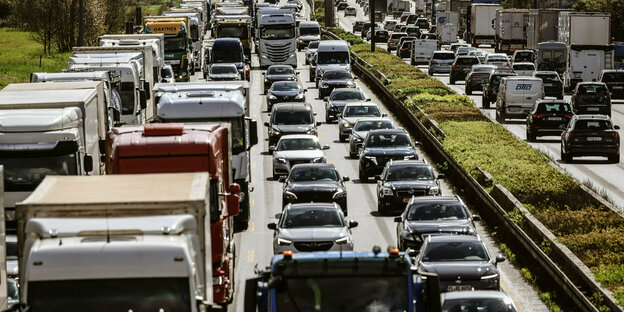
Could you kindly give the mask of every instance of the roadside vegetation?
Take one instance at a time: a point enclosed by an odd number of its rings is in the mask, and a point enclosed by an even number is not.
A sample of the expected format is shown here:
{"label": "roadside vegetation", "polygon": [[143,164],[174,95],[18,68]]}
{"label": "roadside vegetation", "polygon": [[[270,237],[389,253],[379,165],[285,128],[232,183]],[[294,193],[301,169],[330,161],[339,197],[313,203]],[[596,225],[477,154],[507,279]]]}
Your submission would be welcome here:
{"label": "roadside vegetation", "polygon": [[504,185],[536,217],[591,269],[599,283],[613,292],[619,304],[624,306],[624,219],[608,208],[583,195],[580,184],[570,176],[562,173],[552,166],[548,158],[523,141],[519,140],[502,126],[487,119],[468,97],[456,94],[442,83],[428,76],[416,67],[407,64],[400,58],[376,47],[376,52],[370,52],[370,46],[358,37],[336,27],[328,29],[352,44],[352,51],[370,65],[370,69],[379,71],[386,77],[385,86],[400,99],[417,116],[422,115],[418,108],[438,123],[447,136],[442,140],[446,151],[456,159],[467,171],[476,176],[478,167],[493,175],[493,183]]}

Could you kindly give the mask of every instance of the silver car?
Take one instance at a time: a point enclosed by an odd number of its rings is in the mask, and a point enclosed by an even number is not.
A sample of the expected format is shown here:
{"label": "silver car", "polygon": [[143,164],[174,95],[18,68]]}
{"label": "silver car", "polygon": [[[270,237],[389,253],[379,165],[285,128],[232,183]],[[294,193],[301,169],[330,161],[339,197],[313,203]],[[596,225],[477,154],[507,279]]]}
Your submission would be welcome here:
{"label": "silver car", "polygon": [[341,142],[345,142],[352,131],[352,128],[359,118],[370,117],[384,117],[387,115],[382,114],[377,104],[369,103],[366,102],[362,103],[350,103],[346,104],[341,114],[338,115],[339,120],[338,124],[339,132],[339,139]]}
{"label": "silver car", "polygon": [[429,66],[428,71],[429,75],[433,75],[436,73],[450,73],[451,67],[455,59],[455,54],[451,51],[435,51],[432,56],[429,62]]}
{"label": "silver car", "polygon": [[269,151],[273,153],[273,176],[274,180],[278,180],[280,176],[288,175],[292,167],[297,164],[312,163],[326,163],[326,156],[324,150],[330,149],[328,145],[321,146],[317,136],[313,135],[286,135],[281,137],[276,146],[270,146]]}
{"label": "silver car", "polygon": [[392,120],[387,118],[360,118],[355,124],[351,133],[349,137],[349,156],[354,159],[357,158],[358,154],[359,147],[363,144],[363,140],[365,139],[367,134],[370,130],[383,129],[396,129],[396,128]]}
{"label": "silver car", "polygon": [[305,50],[305,65],[311,64],[314,62],[315,54],[316,54],[319,43],[319,41],[313,41],[308,44],[308,45]]}
{"label": "silver car", "polygon": [[493,54],[489,54],[487,55],[485,60],[485,64],[489,64],[497,66],[500,70],[510,70],[512,69],[511,64],[506,54],[502,53],[495,53]]}
{"label": "silver car", "polygon": [[285,251],[300,252],[329,251],[353,251],[353,242],[351,230],[359,224],[356,221],[346,220],[338,204],[334,203],[306,203],[304,204],[289,204],[285,206],[283,212],[278,215],[279,221],[276,223],[269,223],[268,228],[274,230],[273,250],[276,255]]}
{"label": "silver car", "polygon": [[240,75],[237,68],[235,64],[231,63],[216,63],[211,65],[209,70],[208,79],[213,81],[234,80],[240,80]]}

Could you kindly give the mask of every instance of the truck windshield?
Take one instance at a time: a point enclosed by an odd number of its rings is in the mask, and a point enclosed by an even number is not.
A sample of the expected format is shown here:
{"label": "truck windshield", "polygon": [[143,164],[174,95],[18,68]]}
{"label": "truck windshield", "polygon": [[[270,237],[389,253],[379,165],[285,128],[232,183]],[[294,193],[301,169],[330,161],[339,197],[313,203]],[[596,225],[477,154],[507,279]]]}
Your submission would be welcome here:
{"label": "truck windshield", "polygon": [[186,38],[166,38],[165,41],[165,50],[168,51],[185,51],[186,49]]}
{"label": "truck windshield", "polygon": [[305,27],[299,29],[299,35],[302,36],[310,36],[319,35],[320,33],[320,29],[315,27]]}
{"label": "truck windshield", "polygon": [[189,287],[189,282],[187,278],[175,277],[171,278],[137,278],[115,279],[72,280],[50,281],[34,281],[28,283],[28,303],[30,311],[136,311],[178,311],[182,312],[191,311],[190,305],[191,301]]}
{"label": "truck windshield", "polygon": [[124,114],[131,114],[134,112],[135,100],[135,86],[133,82],[122,82],[119,92],[120,98],[121,96],[122,112]]}
{"label": "truck windshield", "polygon": [[4,182],[6,191],[33,191],[47,175],[77,175],[77,165],[76,156],[73,152],[72,154],[46,156],[48,155],[42,155],[34,157],[28,157],[23,155],[10,157],[1,157],[0,162],[4,167]]}
{"label": "truck windshield", "polygon": [[349,62],[349,52],[344,51],[346,52],[317,52],[317,59],[316,63],[319,64],[348,64]]}
{"label": "truck windshield", "polygon": [[376,275],[374,276],[351,276],[329,277],[299,278],[289,278],[284,282],[285,287],[275,288],[277,311],[403,311],[408,311],[409,299],[408,294],[409,290],[406,276],[388,276]]}
{"label": "truck windshield", "polygon": [[230,37],[231,38],[248,39],[249,36],[247,27],[244,25],[240,25],[236,26],[234,25],[230,26],[226,25],[220,25],[219,24],[217,33],[220,38]]}
{"label": "truck windshield", "polygon": [[212,55],[212,61],[215,63],[237,63],[244,62],[244,55],[242,51],[243,50],[214,50],[213,48]]}
{"label": "truck windshield", "polygon": [[294,38],[295,34],[294,31],[294,27],[282,25],[278,25],[274,26],[263,26],[261,29],[261,39],[275,40],[284,39],[289,39]]}
{"label": "truck windshield", "polygon": [[199,25],[191,25],[190,27],[191,33],[191,37],[193,41],[199,41],[200,39],[199,31],[198,26]]}

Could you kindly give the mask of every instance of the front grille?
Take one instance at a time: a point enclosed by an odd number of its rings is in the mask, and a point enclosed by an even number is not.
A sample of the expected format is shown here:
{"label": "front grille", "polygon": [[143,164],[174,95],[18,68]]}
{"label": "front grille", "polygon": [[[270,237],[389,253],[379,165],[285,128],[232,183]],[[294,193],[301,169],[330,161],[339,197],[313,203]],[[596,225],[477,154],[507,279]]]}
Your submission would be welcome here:
{"label": "front grille", "polygon": [[405,197],[418,196],[422,196],[426,195],[426,191],[424,190],[399,190],[397,191],[396,192],[398,197]]}
{"label": "front grille", "polygon": [[326,251],[327,251],[332,248],[334,242],[330,241],[320,241],[318,242],[295,242],[294,245],[297,250],[301,252]]}
{"label": "front grille", "polygon": [[291,168],[296,165],[300,164],[304,164],[311,163],[311,160],[293,160],[289,162]]}
{"label": "front grille", "polygon": [[334,192],[324,191],[310,191],[308,192],[297,192],[296,194],[299,202],[332,202]]}
{"label": "front grille", "polygon": [[377,156],[379,157],[376,157],[378,165],[381,166],[385,166],[385,164],[391,160],[404,160],[404,156],[389,156],[383,157]]}
{"label": "front grille", "polygon": [[290,43],[286,43],[288,44],[280,45],[270,45],[266,44],[265,46],[267,51],[267,57],[273,62],[284,62],[288,59],[290,54],[291,54],[290,47]]}

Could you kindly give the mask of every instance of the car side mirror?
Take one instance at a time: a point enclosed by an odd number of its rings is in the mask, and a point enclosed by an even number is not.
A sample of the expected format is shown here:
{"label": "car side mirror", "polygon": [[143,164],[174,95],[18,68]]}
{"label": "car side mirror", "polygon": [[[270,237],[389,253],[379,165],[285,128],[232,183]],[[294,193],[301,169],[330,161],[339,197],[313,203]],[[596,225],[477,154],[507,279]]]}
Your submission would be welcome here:
{"label": "car side mirror", "polygon": [[299,75],[300,73],[301,72],[296,72],[296,75]]}
{"label": "car side mirror", "polygon": [[495,263],[500,263],[506,261],[506,257],[501,254],[497,255],[495,259]]}
{"label": "car side mirror", "polygon": [[481,221],[481,219],[480,215],[473,215],[472,217],[473,221]]}
{"label": "car side mirror", "polygon": [[348,228],[353,228],[357,227],[359,223],[358,222],[353,220],[349,220],[348,223]]}
{"label": "car side mirror", "polygon": [[317,113],[315,112],[314,111],[313,116],[317,116]]}
{"label": "car side mirror", "polygon": [[249,130],[250,136],[250,142],[249,147],[256,145],[258,142],[258,136],[257,121],[253,119],[251,120],[250,121],[250,132]]}
{"label": "car side mirror", "polygon": [[316,122],[315,124],[317,127],[321,125],[321,122]]}
{"label": "car side mirror", "polygon": [[85,154],[87,155],[84,155],[83,163],[84,167],[84,171],[87,173],[89,173],[93,171],[93,158],[91,155]]}
{"label": "car side mirror", "polygon": [[403,217],[399,216],[394,218],[394,222],[398,222],[396,223],[402,222],[402,218]]}
{"label": "car side mirror", "polygon": [[267,223],[267,228],[272,230],[276,230],[277,228],[277,224],[273,222],[268,224]]}
{"label": "car side mirror", "polygon": [[330,147],[329,145],[323,145],[322,148],[323,150],[327,150],[331,148]]}
{"label": "car side mirror", "polygon": [[443,174],[438,174],[437,179],[444,179],[447,177]]}
{"label": "car side mirror", "polygon": [[304,89],[303,92],[306,93],[308,92],[308,89]]}
{"label": "car side mirror", "polygon": [[350,181],[350,177],[346,176],[344,176],[343,175],[342,180],[346,182],[346,181]]}
{"label": "car side mirror", "polygon": [[620,128],[620,126],[618,125],[614,125],[614,129],[617,130],[621,129]]}
{"label": "car side mirror", "polygon": [[389,115],[385,113],[384,113],[380,116],[382,117],[386,117]]}
{"label": "car side mirror", "polygon": [[264,76],[266,76],[266,73],[264,72],[260,73]]}
{"label": "car side mirror", "polygon": [[270,123],[269,122],[265,122],[264,125],[264,126],[269,127],[270,127]]}
{"label": "car side mirror", "polygon": [[278,182],[282,183],[286,182],[286,178],[285,176],[281,176],[278,178]]}
{"label": "car side mirror", "polygon": [[276,148],[275,146],[269,146],[269,148],[268,148],[270,152],[275,152]]}

